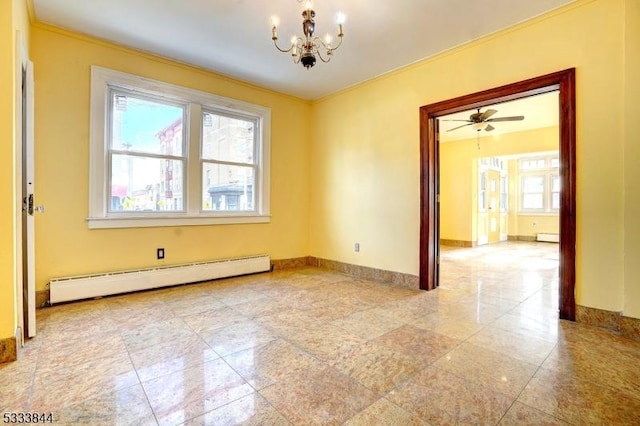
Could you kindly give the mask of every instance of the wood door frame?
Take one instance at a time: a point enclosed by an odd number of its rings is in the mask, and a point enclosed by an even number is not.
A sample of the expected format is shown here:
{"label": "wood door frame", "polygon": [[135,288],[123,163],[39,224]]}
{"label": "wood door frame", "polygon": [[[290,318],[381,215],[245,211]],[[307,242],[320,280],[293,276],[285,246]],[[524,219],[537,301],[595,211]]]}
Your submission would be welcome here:
{"label": "wood door frame", "polygon": [[420,109],[420,252],[419,278],[420,289],[433,291],[439,284],[439,236],[440,232],[439,203],[440,170],[438,117],[467,110],[474,109],[558,90],[559,94],[559,147],[561,188],[560,199],[560,225],[559,310],[561,319],[575,320],[576,232],[576,121],[575,68],[565,70],[423,106]]}

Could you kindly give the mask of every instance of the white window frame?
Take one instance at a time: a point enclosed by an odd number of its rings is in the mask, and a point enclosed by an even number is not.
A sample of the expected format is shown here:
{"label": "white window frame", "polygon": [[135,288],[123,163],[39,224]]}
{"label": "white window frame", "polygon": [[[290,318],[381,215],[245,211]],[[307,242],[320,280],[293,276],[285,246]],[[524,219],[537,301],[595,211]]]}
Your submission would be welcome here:
{"label": "white window frame", "polygon": [[[519,177],[519,213],[523,215],[555,215],[559,214],[559,209],[552,208],[552,199],[553,195],[552,186],[553,177],[559,176],[559,167],[551,167],[552,160],[558,158],[558,154],[538,157],[529,157],[521,158],[518,163]],[[543,181],[543,189],[542,193],[543,201],[543,208],[535,209],[530,208],[526,209],[523,207],[524,187],[524,179],[529,177],[541,177]],[[545,168],[525,169],[522,168],[522,162],[532,160],[544,160]]]}
{"label": "white window frame", "polygon": [[[89,189],[89,214],[87,221],[89,229],[201,225],[255,223],[270,223],[270,132],[271,112],[269,108],[174,85],[92,65],[91,72],[90,148]],[[184,212],[108,212],[109,176],[108,97],[109,86],[124,89],[133,92],[187,104],[186,120],[183,125],[186,141],[187,156],[184,173]],[[202,189],[201,142],[203,109],[223,111],[235,115],[254,118],[258,125],[256,132],[256,165],[255,211],[203,211],[201,207]]]}

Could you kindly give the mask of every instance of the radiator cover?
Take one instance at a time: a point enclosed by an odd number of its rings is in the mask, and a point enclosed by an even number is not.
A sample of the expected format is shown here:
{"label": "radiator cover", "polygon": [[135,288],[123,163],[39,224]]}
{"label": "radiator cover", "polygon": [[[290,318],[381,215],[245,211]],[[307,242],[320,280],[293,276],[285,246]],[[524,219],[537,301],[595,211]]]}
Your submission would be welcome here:
{"label": "radiator cover", "polygon": [[266,255],[240,258],[219,260],[214,261],[127,271],[52,279],[50,283],[50,304],[130,292],[203,281],[268,271],[270,270],[270,257]]}

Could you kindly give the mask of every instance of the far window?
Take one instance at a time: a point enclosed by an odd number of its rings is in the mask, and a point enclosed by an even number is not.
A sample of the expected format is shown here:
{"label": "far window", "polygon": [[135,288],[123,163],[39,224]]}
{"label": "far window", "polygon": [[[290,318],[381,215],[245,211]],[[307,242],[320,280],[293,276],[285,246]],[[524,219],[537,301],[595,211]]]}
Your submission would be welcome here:
{"label": "far window", "polygon": [[520,172],[520,211],[525,213],[529,212],[544,213],[558,213],[560,206],[560,190],[559,159],[557,155],[538,158],[531,158],[521,159],[519,168]]}

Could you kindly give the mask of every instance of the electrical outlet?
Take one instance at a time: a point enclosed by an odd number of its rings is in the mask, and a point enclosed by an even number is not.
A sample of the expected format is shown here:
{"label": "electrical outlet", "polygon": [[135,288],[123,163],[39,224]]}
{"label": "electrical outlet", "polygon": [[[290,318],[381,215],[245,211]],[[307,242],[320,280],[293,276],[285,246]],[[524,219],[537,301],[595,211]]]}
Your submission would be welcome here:
{"label": "electrical outlet", "polygon": [[157,248],[157,260],[164,259],[165,255],[165,251],[164,248]]}
{"label": "electrical outlet", "polygon": [[361,251],[360,250],[360,245],[359,243],[355,243],[354,247],[354,251],[357,252]]}

